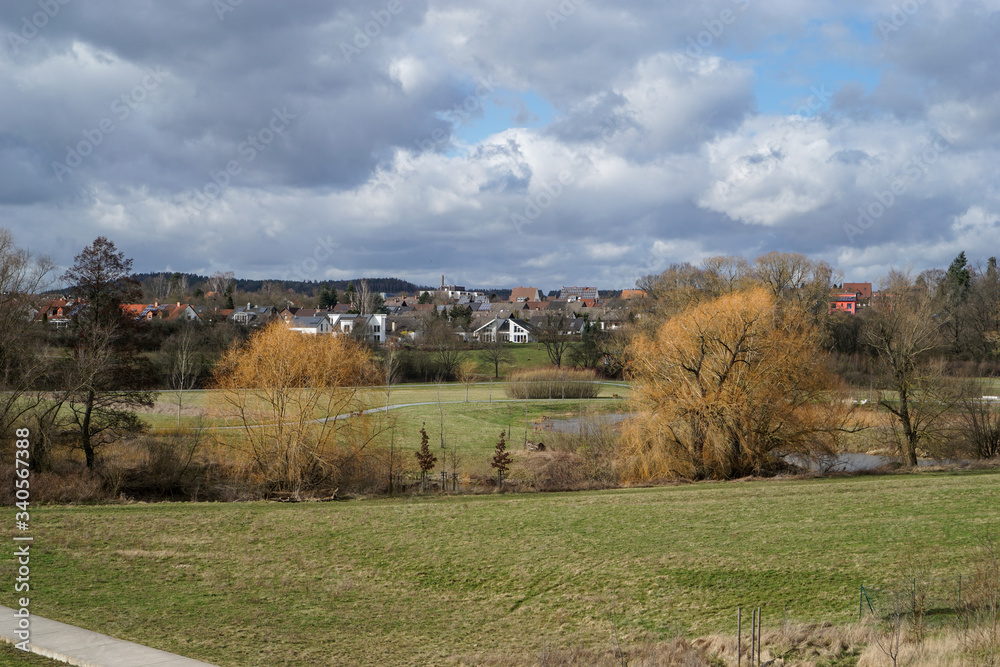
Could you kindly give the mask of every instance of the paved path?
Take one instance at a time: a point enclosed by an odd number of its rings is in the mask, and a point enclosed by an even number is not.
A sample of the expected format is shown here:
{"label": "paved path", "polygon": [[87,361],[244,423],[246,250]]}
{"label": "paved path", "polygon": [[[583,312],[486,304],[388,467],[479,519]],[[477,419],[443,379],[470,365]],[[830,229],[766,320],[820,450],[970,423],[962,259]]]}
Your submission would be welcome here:
{"label": "paved path", "polygon": [[[30,636],[29,647],[34,653],[81,667],[215,667],[207,663],[198,661],[58,622],[32,615],[30,619]],[[22,640],[15,633],[17,625],[13,609],[0,605],[0,639],[16,644]]]}

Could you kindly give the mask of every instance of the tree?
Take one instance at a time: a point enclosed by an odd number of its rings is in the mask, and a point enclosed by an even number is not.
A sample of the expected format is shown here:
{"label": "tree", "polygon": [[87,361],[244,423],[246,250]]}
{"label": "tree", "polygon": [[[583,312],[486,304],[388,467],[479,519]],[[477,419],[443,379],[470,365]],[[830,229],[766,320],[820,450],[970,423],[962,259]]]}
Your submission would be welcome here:
{"label": "tree", "polygon": [[495,378],[500,378],[499,371],[501,366],[514,364],[514,359],[513,355],[505,343],[501,340],[494,338],[481,343],[477,353],[482,362],[494,368]]}
{"label": "tree", "polygon": [[[44,395],[32,392],[49,368],[43,351],[40,333],[33,323],[31,304],[32,297],[42,290],[51,278],[54,265],[47,257],[34,255],[28,249],[17,247],[13,234],[8,229],[0,228],[0,434],[8,435],[17,423],[31,412],[35,412],[44,401]],[[45,440],[34,436],[31,440],[30,462],[34,470],[45,469],[49,459]]]}
{"label": "tree", "polygon": [[455,377],[464,355],[458,344],[458,340],[453,325],[445,319],[438,317],[432,313],[423,319],[421,324],[420,345],[429,354],[435,363],[437,376],[441,379],[449,379]]}
{"label": "tree", "polygon": [[746,474],[765,472],[781,464],[778,458],[793,453],[808,455],[821,451],[833,451],[844,420],[839,401],[832,401],[829,394],[835,385],[818,344],[818,334],[805,313],[794,308],[779,308],[775,296],[760,287],[744,292],[736,292],[693,307],[661,324],[653,335],[638,334],[630,345],[628,375],[635,381],[632,396],[634,418],[626,424],[618,466],[624,481],[643,481],[674,477],[727,479]]}
{"label": "tree", "polygon": [[355,310],[362,315],[367,315],[376,312],[381,306],[381,299],[378,294],[372,291],[367,280],[361,280],[352,301]]}
{"label": "tree", "polygon": [[542,325],[537,330],[536,337],[543,345],[551,362],[560,369],[565,354],[573,343],[573,336],[565,332],[567,325],[566,315],[555,316],[547,314]]}
{"label": "tree", "polygon": [[164,342],[163,349],[168,355],[169,362],[167,375],[168,385],[174,392],[177,399],[177,425],[180,426],[184,392],[193,389],[205,366],[204,355],[199,344],[200,332],[195,329],[195,325],[187,323],[183,325],[182,329]]}
{"label": "tree", "polygon": [[217,295],[230,296],[235,286],[234,274],[231,270],[227,272],[215,272],[208,280],[208,289]]}
{"label": "tree", "polygon": [[72,363],[68,365],[64,383],[67,390],[61,399],[69,409],[69,418],[85,456],[87,467],[94,468],[96,447],[142,430],[143,424],[134,412],[135,408],[152,406],[157,394],[147,390],[154,374],[148,362],[139,357],[134,346],[134,321],[121,308],[121,304],[134,302],[141,298],[141,288],[130,272],[132,263],[107,237],[99,237],[75,257],[74,264],[63,274],[63,280],[71,284],[73,294],[86,305],[73,324],[76,337]]}
{"label": "tree", "polygon": [[355,313],[359,312],[356,300],[355,288],[354,287],[353,282],[349,282],[345,290],[345,297],[346,301],[350,306],[350,310]]}
{"label": "tree", "polygon": [[424,291],[419,294],[418,300],[418,304],[428,304],[433,303],[434,299],[433,293],[429,291]]}
{"label": "tree", "polygon": [[512,463],[512,458],[506,447],[505,433],[501,430],[495,449],[494,454],[491,460],[491,467],[497,470],[498,479],[498,489],[502,490],[505,477]]}
{"label": "tree", "polygon": [[471,385],[475,383],[479,377],[478,372],[478,366],[477,362],[471,359],[464,359],[459,365],[457,374],[458,378],[466,387],[466,397],[465,402],[469,402],[469,392]]}
{"label": "tree", "polygon": [[573,347],[570,353],[570,359],[574,366],[585,368],[596,368],[600,363],[604,355],[601,343],[603,334],[596,325],[588,320],[584,324],[581,334],[580,345]]}
{"label": "tree", "polygon": [[338,303],[338,299],[337,292],[335,287],[328,288],[324,287],[320,292],[318,302],[318,307],[321,309],[333,309]]}
{"label": "tree", "polygon": [[240,440],[232,445],[245,459],[248,475],[270,489],[297,493],[304,488],[314,487],[338,475],[342,468],[354,463],[374,437],[373,427],[362,411],[373,401],[366,387],[382,380],[368,350],[345,336],[307,336],[291,331],[280,321],[275,321],[253,334],[244,346],[232,346],[217,365],[213,377],[215,413],[236,423]]}
{"label": "tree", "polygon": [[937,315],[933,295],[927,288],[913,284],[905,274],[892,273],[883,283],[871,307],[866,311],[862,338],[881,367],[883,382],[896,396],[883,396],[878,403],[893,415],[902,433],[899,445],[904,466],[917,466],[917,446],[931,434],[931,428],[949,406],[943,401],[946,381],[940,368],[930,363],[929,354],[941,346],[941,322]]}
{"label": "tree", "polygon": [[423,492],[426,488],[426,481],[428,473],[434,468],[437,458],[429,449],[429,437],[423,425],[420,431],[421,435],[421,446],[415,453],[421,473],[421,489]]}

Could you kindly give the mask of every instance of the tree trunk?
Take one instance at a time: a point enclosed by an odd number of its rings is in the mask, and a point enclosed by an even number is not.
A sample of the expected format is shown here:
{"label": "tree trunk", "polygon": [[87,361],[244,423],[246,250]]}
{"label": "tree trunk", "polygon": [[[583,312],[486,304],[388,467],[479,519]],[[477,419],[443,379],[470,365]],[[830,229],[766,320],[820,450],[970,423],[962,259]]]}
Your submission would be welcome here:
{"label": "tree trunk", "polygon": [[918,434],[913,428],[908,409],[908,393],[906,389],[899,390],[900,403],[899,414],[904,433],[904,441],[902,445],[902,462],[904,466],[911,467],[917,466],[916,445],[918,438]]}
{"label": "tree trunk", "polygon": [[88,469],[93,469],[95,461],[94,449],[91,438],[91,416],[93,408],[95,395],[92,389],[87,392],[86,404],[83,422],[81,428],[81,439],[86,459],[86,465]]}

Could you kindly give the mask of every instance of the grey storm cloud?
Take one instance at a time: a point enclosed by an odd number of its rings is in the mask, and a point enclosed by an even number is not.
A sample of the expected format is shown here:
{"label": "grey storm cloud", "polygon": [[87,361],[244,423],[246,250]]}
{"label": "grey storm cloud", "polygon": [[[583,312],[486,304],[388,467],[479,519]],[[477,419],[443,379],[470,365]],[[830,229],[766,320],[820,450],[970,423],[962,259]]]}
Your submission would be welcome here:
{"label": "grey storm cloud", "polygon": [[[987,1],[915,2],[910,13],[894,14],[899,3],[819,0],[713,0],[705,3],[590,0],[300,0],[282,3],[223,0],[132,1],[10,0],[0,8],[0,215],[19,240],[65,264],[93,237],[107,235],[132,257],[138,270],[234,271],[245,276],[320,279],[379,274],[435,283],[442,273],[468,285],[587,282],[622,288],[672,262],[780,250],[807,252],[853,273],[882,271],[905,258],[944,265],[959,250],[995,252],[1000,137],[999,19]],[[813,39],[812,50],[873,73],[876,84],[848,80],[835,87],[829,105],[795,117],[761,109],[762,61],[784,42]]]}

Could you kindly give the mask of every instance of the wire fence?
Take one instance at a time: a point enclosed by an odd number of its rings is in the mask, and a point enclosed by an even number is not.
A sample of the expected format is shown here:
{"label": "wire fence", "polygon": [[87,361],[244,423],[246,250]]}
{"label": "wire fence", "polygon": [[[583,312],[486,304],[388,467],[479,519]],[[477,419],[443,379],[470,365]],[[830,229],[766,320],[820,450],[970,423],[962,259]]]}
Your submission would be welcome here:
{"label": "wire fence", "polygon": [[915,577],[901,581],[888,587],[860,586],[859,603],[859,621],[869,616],[883,621],[895,615],[903,615],[916,618],[929,627],[941,626],[956,619],[966,608],[968,601],[968,590],[963,599],[963,585],[968,586],[969,580],[960,574],[935,577]]}

